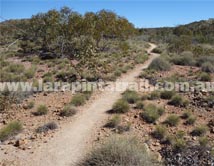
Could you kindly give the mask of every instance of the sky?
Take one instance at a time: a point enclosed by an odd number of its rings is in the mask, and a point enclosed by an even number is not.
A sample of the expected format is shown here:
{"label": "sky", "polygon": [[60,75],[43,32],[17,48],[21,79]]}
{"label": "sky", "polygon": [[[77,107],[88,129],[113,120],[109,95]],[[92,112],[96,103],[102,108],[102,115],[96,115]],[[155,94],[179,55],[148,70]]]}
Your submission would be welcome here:
{"label": "sky", "polygon": [[51,9],[59,9],[64,6],[67,6],[76,11],[82,14],[86,12],[91,11],[96,12],[102,9],[107,9],[115,12],[119,15],[125,17],[137,27],[140,28],[175,26],[205,19],[214,18],[214,0],[149,0],[89,0],[0,0],[0,21],[11,19],[29,18],[34,15],[40,12],[45,12]]}

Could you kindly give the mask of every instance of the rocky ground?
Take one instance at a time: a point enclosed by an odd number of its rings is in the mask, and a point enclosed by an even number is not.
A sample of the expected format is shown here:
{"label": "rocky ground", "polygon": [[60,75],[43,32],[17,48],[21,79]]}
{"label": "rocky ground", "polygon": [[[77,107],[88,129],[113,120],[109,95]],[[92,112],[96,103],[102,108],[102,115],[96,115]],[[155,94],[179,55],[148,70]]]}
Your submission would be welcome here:
{"label": "rocky ground", "polygon": [[[101,128],[97,135],[95,142],[102,140],[107,137],[110,137],[116,134],[129,135],[136,136],[140,138],[142,142],[146,143],[149,149],[156,154],[159,159],[164,158],[166,161],[167,165],[198,165],[202,166],[209,165],[214,165],[213,155],[214,135],[213,123],[214,115],[214,108],[212,102],[206,103],[203,99],[212,95],[212,93],[206,92],[200,92],[196,93],[188,92],[182,93],[178,93],[188,99],[190,103],[187,108],[173,106],[168,104],[168,100],[164,100],[159,98],[154,100],[149,100],[143,101],[147,103],[152,103],[165,109],[165,113],[153,124],[146,123],[140,116],[140,113],[142,113],[142,109],[136,109],[134,104],[130,105],[131,109],[129,112],[120,115],[121,119],[120,126],[126,126],[130,124],[130,130],[122,133],[116,128],[109,128],[111,129],[105,127]],[[174,114],[181,117],[185,110],[191,110],[192,113],[197,119],[194,125],[186,125],[184,119],[180,118],[179,124],[177,126],[167,127],[167,132],[171,135],[176,135],[177,131],[181,131],[185,133],[183,138],[188,144],[187,149],[183,152],[174,154],[171,147],[152,137],[151,134],[155,129],[156,125],[162,124],[169,115]],[[157,79],[156,81],[164,79],[176,75],[183,79],[188,80],[192,80],[200,69],[196,67],[180,66],[174,65],[170,71],[155,73],[157,74],[153,76]],[[198,125],[204,125],[209,127],[209,131],[206,133],[206,137],[209,141],[208,146],[203,148],[198,144],[199,137],[191,135],[191,131]],[[110,120],[114,115],[109,115]],[[141,93],[140,93],[142,97],[146,93]],[[195,152],[193,156],[191,153]]]}

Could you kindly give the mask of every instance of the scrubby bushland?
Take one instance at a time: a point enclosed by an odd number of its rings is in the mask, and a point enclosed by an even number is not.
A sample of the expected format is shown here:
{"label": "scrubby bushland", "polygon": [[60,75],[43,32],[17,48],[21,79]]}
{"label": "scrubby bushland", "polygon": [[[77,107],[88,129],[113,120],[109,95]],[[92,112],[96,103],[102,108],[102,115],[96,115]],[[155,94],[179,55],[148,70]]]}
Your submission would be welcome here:
{"label": "scrubby bushland", "polygon": [[154,123],[165,111],[163,108],[157,107],[156,106],[152,104],[149,104],[145,106],[144,109],[144,113],[143,111],[140,115],[146,122],[150,123]]}
{"label": "scrubby bushland", "polygon": [[147,153],[144,147],[139,141],[133,138],[120,138],[116,137],[118,138],[113,138],[106,142],[102,145],[99,147],[95,149],[90,153],[86,157],[82,162],[77,165],[81,166],[142,166],[155,165],[152,160],[150,156]]}
{"label": "scrubby bushland", "polygon": [[111,112],[116,113],[124,113],[128,112],[130,108],[128,102],[123,99],[119,99],[116,103],[114,103],[113,107],[111,111]]}
{"label": "scrubby bushland", "polygon": [[46,132],[50,130],[54,130],[58,128],[57,124],[55,122],[51,122],[49,123],[48,123],[42,126],[39,126],[36,130],[37,133],[41,133]]}
{"label": "scrubby bushland", "polygon": [[17,121],[14,121],[8,124],[4,127],[1,129],[0,130],[0,141],[4,141],[17,134],[21,132],[22,128],[22,124],[21,123]]}
{"label": "scrubby bushland", "polygon": [[137,102],[140,98],[137,92],[135,91],[130,90],[126,90],[123,94],[123,99],[127,101],[128,103],[132,104]]}
{"label": "scrubby bushland", "polygon": [[[40,13],[33,16],[29,19],[21,23],[23,24],[22,28],[26,33],[19,33],[20,36],[22,36],[20,44],[21,52],[33,54],[34,53],[39,53],[42,59],[53,59],[59,57],[66,57],[71,58],[75,57],[80,59],[84,58],[93,57],[96,52],[107,48],[103,45],[103,41],[114,38],[115,39],[126,39],[131,36],[135,36],[134,35],[136,31],[133,25],[125,18],[120,17],[115,13],[111,11],[102,10],[96,13],[88,12],[83,15],[71,10],[67,7],[63,7],[60,11],[55,10],[51,10],[45,13]],[[128,48],[129,50],[129,45],[125,44],[121,44],[121,50],[123,49],[125,53]]]}
{"label": "scrubby bushland", "polygon": [[150,70],[162,71],[166,71],[170,70],[171,65],[170,64],[168,61],[162,58],[158,58],[154,60],[153,60],[149,67]]}

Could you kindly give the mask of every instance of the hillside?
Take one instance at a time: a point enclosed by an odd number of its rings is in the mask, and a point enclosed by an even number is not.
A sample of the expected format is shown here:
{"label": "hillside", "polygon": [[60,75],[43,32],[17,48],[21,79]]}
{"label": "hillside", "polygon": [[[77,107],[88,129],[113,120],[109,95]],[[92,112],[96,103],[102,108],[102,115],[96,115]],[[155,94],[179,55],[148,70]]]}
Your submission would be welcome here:
{"label": "hillside", "polygon": [[214,42],[213,36],[214,34],[214,19],[210,19],[208,20],[204,20],[191,23],[185,25],[181,25],[174,27],[153,28],[143,29],[145,28],[139,29],[139,30],[142,35],[145,35],[150,37],[150,40],[156,40],[162,42],[169,42],[174,38],[182,36],[187,36],[191,37],[192,41],[195,43],[206,43],[213,44]]}

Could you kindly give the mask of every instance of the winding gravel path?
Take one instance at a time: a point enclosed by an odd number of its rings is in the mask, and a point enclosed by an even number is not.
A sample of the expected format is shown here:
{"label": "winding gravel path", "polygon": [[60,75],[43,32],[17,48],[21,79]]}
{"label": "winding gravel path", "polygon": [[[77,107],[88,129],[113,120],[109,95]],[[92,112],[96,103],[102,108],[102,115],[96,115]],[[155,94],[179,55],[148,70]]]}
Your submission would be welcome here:
{"label": "winding gravel path", "polygon": [[[86,154],[87,150],[90,145],[90,142],[93,138],[93,134],[96,129],[101,126],[108,116],[106,113],[107,110],[111,109],[115,101],[120,98],[122,92],[111,92],[105,91],[100,94],[92,103],[79,114],[75,118],[73,122],[65,125],[55,134],[54,138],[49,141],[36,149],[34,154],[29,156],[26,153],[23,157],[21,162],[21,166],[73,166]],[[159,55],[150,52],[157,46],[150,43],[150,48],[147,50],[150,55],[149,60],[144,63],[145,64],[138,65],[131,71],[121,77],[118,81],[123,81],[130,82],[134,81],[137,76],[139,75],[142,70],[148,68],[149,64],[151,63],[153,59],[157,58]]]}

